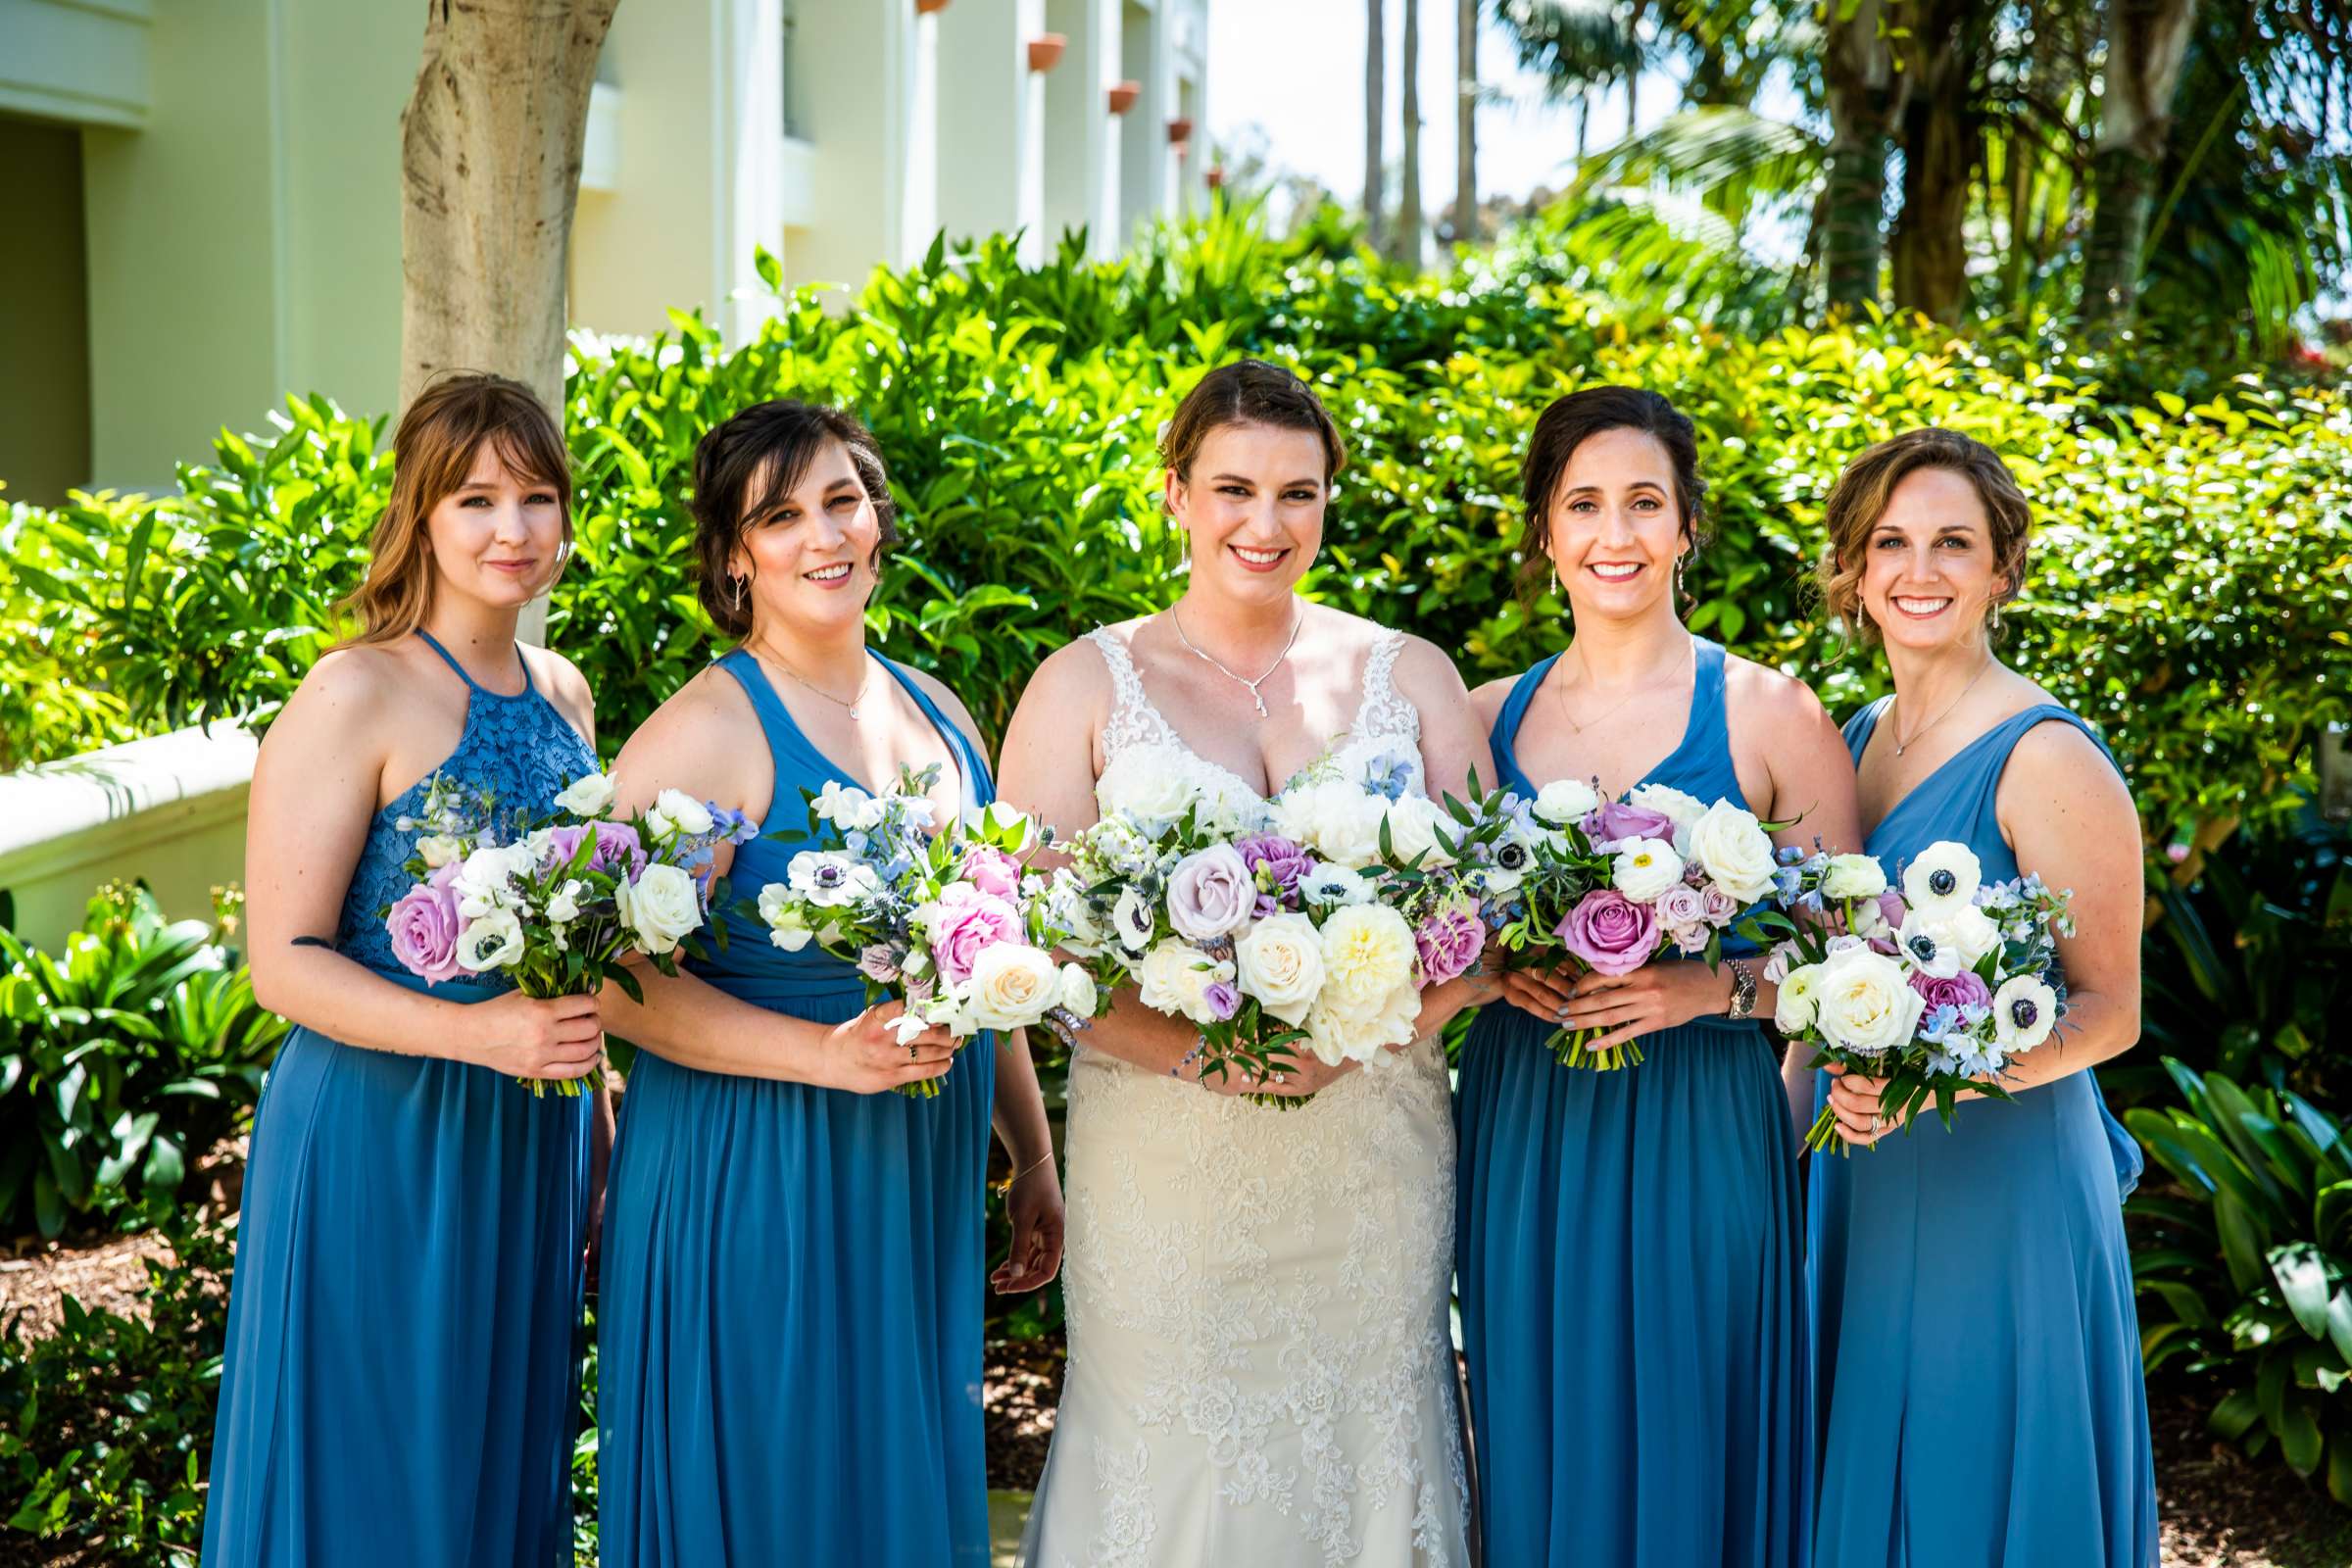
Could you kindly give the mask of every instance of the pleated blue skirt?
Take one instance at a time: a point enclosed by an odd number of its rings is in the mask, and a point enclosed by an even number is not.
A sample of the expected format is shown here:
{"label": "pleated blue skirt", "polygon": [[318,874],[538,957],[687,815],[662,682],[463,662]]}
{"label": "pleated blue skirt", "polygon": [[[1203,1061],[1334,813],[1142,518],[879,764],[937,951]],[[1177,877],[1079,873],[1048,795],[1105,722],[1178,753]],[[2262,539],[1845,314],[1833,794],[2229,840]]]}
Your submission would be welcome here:
{"label": "pleated blue skirt", "polygon": [[[356,1048],[298,1027],[279,1053],[257,1109],[237,1242],[203,1553],[206,1568],[544,1568],[571,1562],[569,1457],[577,1417],[576,1337],[589,1179],[588,1098],[538,1097],[487,1067]],[[477,1001],[488,989],[445,984],[433,994]]]}
{"label": "pleated blue skirt", "polygon": [[2159,1560],[2156,1507],[2131,1270],[2108,1134],[2089,1075],[2079,1073],[2004,1102],[1962,1103],[1950,1132],[1935,1117],[1846,1157],[1815,1156],[1813,1219],[1823,1430],[1816,1563],[1822,1568],[2151,1568]]}
{"label": "pleated blue skirt", "polygon": [[994,1073],[992,1039],[976,1037],[928,1102],[886,1092],[869,1096],[695,1070],[642,1051],[628,1081],[607,1199],[599,1320],[600,1491],[603,1568],[710,1568],[827,1563],[917,1568],[989,1561],[986,1473],[981,1404],[985,1167]]}
{"label": "pleated blue skirt", "polygon": [[1810,1425],[1797,1152],[1774,1053],[1758,1025],[1704,1019],[1644,1039],[1645,1063],[1606,1074],[1559,1067],[1544,1044],[1552,1026],[1513,1006],[1490,1005],[1474,1023],[1459,1068],[1458,1276],[1486,1563],[1562,1568],[1802,1568],[1810,1515]]}

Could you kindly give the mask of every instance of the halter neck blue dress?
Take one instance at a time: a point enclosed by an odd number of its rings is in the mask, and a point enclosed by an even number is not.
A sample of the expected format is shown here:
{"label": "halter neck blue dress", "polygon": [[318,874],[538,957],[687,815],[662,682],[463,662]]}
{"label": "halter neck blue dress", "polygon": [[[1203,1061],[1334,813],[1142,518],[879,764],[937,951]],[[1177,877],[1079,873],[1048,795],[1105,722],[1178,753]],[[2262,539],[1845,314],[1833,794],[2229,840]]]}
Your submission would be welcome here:
{"label": "halter neck blue dress", "polygon": [[[492,1068],[354,1047],[298,1026],[278,1053],[257,1108],[239,1224],[201,1560],[210,1568],[331,1562],[341,1568],[505,1568],[570,1561],[569,1457],[578,1409],[575,1345],[588,1202],[590,1097],[537,1096]],[[511,697],[480,688],[428,633],[418,633],[468,686],[465,730],[436,774],[494,789],[503,804],[544,811],[571,779],[596,767],[594,752],[530,683]],[[428,776],[373,815],[340,916],[336,950],[405,988],[428,989],[395,959],[381,910],[405,893],[415,835],[394,824],[421,808]],[[507,989],[502,981],[447,981],[430,995],[476,1003]]]}
{"label": "halter neck blue dress", "polygon": [[[2153,1472],[2132,1275],[2119,1200],[2139,1172],[2137,1150],[2107,1115],[2087,1070],[2000,1101],[1964,1102],[1949,1132],[1935,1118],[1847,1156],[1815,1155],[1810,1202],[1822,1441],[1815,1563],[1821,1568],[2155,1568],[2159,1549]],[[2012,716],[1970,743],[1894,806],[1866,841],[1893,879],[1908,859],[1940,839],[1967,843],[1990,882],[2021,874],[1994,813],[1998,784],[2017,741],[2041,722],[2066,722],[2097,738],[2071,710],[2045,703]],[[1845,736],[1858,762],[1886,705],[1883,699],[1849,720]]]}
{"label": "halter neck blue dress", "polygon": [[[1463,1050],[1458,1082],[1457,1272],[1486,1562],[1562,1568],[1799,1568],[1804,1559],[1811,1473],[1797,1146],[1773,1048],[1759,1022],[1701,1019],[1643,1039],[1645,1062],[1609,1073],[1561,1068],[1545,1046],[1552,1022],[1498,1003],[1479,1013]],[[1644,781],[1743,805],[1730,751],[1724,705],[1724,650],[1699,639],[1690,711],[1680,745]],[[1518,678],[1491,732],[1496,764],[1508,787],[1531,797],[1538,787],[1516,760],[1514,739],[1555,654]]]}
{"label": "halter neck blue dress", "polygon": [[[966,1044],[932,1101],[702,1071],[640,1050],[623,1099],[607,1197],[599,1312],[600,1518],[603,1568],[706,1568],[718,1564],[853,1563],[880,1568],[984,1565],[990,1557],[981,1402],[985,1174],[994,1084],[994,1039],[984,1032]],[[730,944],[692,971],[732,996],[790,1016],[834,1025],[864,1009],[859,974],[812,945],[796,954],[774,947],[764,926],[739,908],[725,912]],[[799,792],[857,776],[823,757],[800,730],[752,655],[736,649],[717,662],[749,695],[771,755],[775,787],[764,829],[814,830]],[[945,739],[963,778],[966,811],[994,799],[984,757],[897,664],[881,661]],[[805,846],[762,837],[739,848],[729,879],[746,904]]]}

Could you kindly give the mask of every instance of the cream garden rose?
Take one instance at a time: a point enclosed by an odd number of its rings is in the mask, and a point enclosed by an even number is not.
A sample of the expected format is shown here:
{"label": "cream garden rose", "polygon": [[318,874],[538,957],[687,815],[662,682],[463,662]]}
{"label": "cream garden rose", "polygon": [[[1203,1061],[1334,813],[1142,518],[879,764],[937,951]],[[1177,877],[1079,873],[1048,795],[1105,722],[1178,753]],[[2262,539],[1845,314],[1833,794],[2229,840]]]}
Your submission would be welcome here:
{"label": "cream garden rose", "polygon": [[1823,876],[1821,891],[1826,898],[1841,900],[1874,899],[1886,891],[1888,883],[1883,866],[1875,857],[1863,854],[1842,854],[1831,858]]}
{"label": "cream garden rose", "polygon": [[1399,984],[1409,984],[1416,952],[1411,929],[1399,912],[1382,904],[1344,906],[1325,918],[1320,934],[1326,977],[1325,988],[1342,1010],[1360,1011],[1381,1006]]}
{"label": "cream garden rose", "polygon": [[1163,1012],[1180,1012],[1199,1026],[1217,1021],[1214,1013],[1204,995],[1209,984],[1232,981],[1235,971],[1233,962],[1207,959],[1200,951],[1178,938],[1168,938],[1155,945],[1144,957],[1137,971],[1140,999],[1145,1005]]}
{"label": "cream garden rose", "polygon": [[1924,998],[1910,986],[1900,964],[1865,947],[1854,947],[1834,954],[1818,966],[1815,1025],[1834,1046],[1863,1054],[1882,1054],[1912,1038],[1924,1006]]}
{"label": "cream garden rose", "polygon": [[1747,904],[1758,901],[1773,890],[1777,866],[1773,845],[1753,813],[1721,800],[1691,822],[1687,859],[1695,860],[1724,891]]}
{"label": "cream garden rose", "polygon": [[1007,1030],[1033,1024],[1061,1000],[1063,979],[1049,954],[1027,944],[1004,942],[982,949],[974,959],[968,982],[965,1011],[974,1025],[981,1029]]}
{"label": "cream garden rose", "polygon": [[1560,779],[1544,784],[1539,791],[1530,808],[1538,818],[1555,827],[1578,821],[1599,808],[1601,802],[1597,793],[1590,783],[1577,779]]}
{"label": "cream garden rose", "polygon": [[661,955],[674,951],[682,938],[694,931],[703,921],[700,900],[693,874],[674,864],[647,865],[633,885],[624,879],[615,886],[616,903],[623,924],[637,934],[648,954]]}
{"label": "cream garden rose", "polygon": [[1302,913],[1285,912],[1255,922],[1235,945],[1235,961],[1242,988],[1268,1013],[1295,1027],[1302,1024],[1325,980],[1325,968],[1321,938],[1312,920]]}

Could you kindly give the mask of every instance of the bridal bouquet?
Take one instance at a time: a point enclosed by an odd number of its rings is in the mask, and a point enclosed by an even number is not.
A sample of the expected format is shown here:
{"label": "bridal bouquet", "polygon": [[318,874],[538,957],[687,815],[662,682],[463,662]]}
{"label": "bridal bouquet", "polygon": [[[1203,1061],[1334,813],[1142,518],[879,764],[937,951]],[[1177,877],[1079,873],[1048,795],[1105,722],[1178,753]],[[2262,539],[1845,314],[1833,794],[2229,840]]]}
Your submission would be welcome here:
{"label": "bridal bouquet", "polygon": [[[1783,868],[1783,894],[1793,918],[1793,934],[1775,948],[1765,973],[1780,985],[1775,1024],[1786,1037],[1815,1047],[1814,1066],[1887,1080],[1881,1105],[1907,1122],[1932,1101],[1948,1130],[1959,1092],[1972,1089],[1990,1098],[2009,1099],[1998,1083],[2012,1057],[2044,1044],[2066,1008],[2055,976],[2055,937],[2073,934],[2065,893],[2048,890],[2036,876],[1986,885],[1974,852],[1954,841],[1934,843],[1904,868],[1901,893],[1890,890],[1880,862],[1864,855],[1818,855]],[[1848,1152],[1826,1105],[1804,1140],[1808,1148]]]}
{"label": "bridal bouquet", "polygon": [[[592,772],[568,785],[550,813],[501,812],[495,795],[438,775],[428,783],[420,816],[399,819],[400,831],[420,833],[406,868],[415,884],[383,912],[395,956],[429,985],[500,974],[534,999],[592,994],[608,981],[641,1002],[643,993],[625,960],[643,954],[663,973],[675,975],[678,951],[699,956],[698,932],[712,902],[725,900],[725,885],[707,876],[713,846],[748,842],[759,830],[746,816],[666,789],[646,811],[625,820],[611,820],[616,781]],[[579,1080],[562,1080],[552,1086],[567,1096],[580,1093]],[[548,1082],[524,1079],[535,1095],[547,1091]]]}
{"label": "bridal bouquet", "polygon": [[[1133,979],[1145,1004],[1197,1025],[1201,1076],[1240,1072],[1249,1082],[1275,1076],[1304,1049],[1326,1063],[1372,1060],[1384,1049],[1411,1044],[1421,990],[1462,973],[1478,960],[1487,939],[1482,884],[1501,820],[1485,805],[1436,804],[1406,789],[1409,769],[1389,769],[1360,781],[1345,779],[1327,763],[1308,769],[1271,804],[1202,789],[1181,805],[1167,793],[1139,798],[1106,773],[1102,819],[1075,837],[1048,895],[1068,950],[1096,959],[1105,980]],[[1258,1102],[1294,1109],[1311,1096],[1250,1095]]]}
{"label": "bridal bouquet", "polygon": [[[902,1044],[930,1027],[943,1027],[959,1042],[979,1032],[1048,1025],[1066,1041],[1101,1009],[1093,973],[1080,964],[1057,965],[1051,954],[1062,935],[1047,923],[1043,880],[1026,866],[1045,839],[1026,815],[1003,802],[994,803],[976,819],[932,832],[934,810],[926,795],[940,772],[936,764],[919,772],[904,771],[896,787],[878,797],[836,781],[806,797],[812,820],[827,825],[820,846],[794,855],[784,882],[767,884],[758,894],[756,909],[777,947],[796,952],[811,943],[854,965],[864,979],[868,1004],[896,996],[906,1006],[894,1027]],[[937,1079],[899,1086],[901,1094],[927,1099],[939,1095]]]}
{"label": "bridal bouquet", "polygon": [[[1505,952],[1548,964],[1564,960],[1605,976],[1631,973],[1669,947],[1716,964],[1727,928],[1757,935],[1741,912],[1774,891],[1778,861],[1768,833],[1788,824],[1767,824],[1725,800],[1708,807],[1687,793],[1662,785],[1641,785],[1622,799],[1604,802],[1592,784],[1563,779],[1544,785],[1533,801],[1517,801],[1517,814],[1504,839],[1519,880],[1515,905],[1496,936]],[[1561,1065],[1609,1070],[1644,1059],[1637,1042],[1596,1054],[1586,1049],[1599,1031],[1560,1028],[1547,1043]]]}

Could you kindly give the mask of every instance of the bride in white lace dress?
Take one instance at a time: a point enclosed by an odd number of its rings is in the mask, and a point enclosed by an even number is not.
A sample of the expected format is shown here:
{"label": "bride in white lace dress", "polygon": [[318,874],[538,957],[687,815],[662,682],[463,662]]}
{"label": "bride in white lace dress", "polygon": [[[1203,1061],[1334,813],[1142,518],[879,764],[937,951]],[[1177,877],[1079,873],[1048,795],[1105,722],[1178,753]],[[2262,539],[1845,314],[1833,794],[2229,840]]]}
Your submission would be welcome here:
{"label": "bride in white lace dress", "polygon": [[[1130,993],[1084,1037],[1070,1068],[1066,1157],[1068,1363],[1054,1441],[1019,1560],[1033,1568],[1294,1564],[1457,1565],[1469,1562],[1465,1459],[1447,1312],[1452,1258],[1454,1141],[1439,1031],[1452,1014],[1488,999],[1491,982],[1475,975],[1426,993],[1415,1045],[1362,1067],[1327,1068],[1308,1055],[1272,1090],[1315,1098],[1290,1111],[1250,1103],[1236,1081],[1200,1081],[1192,1026],[1142,1007]],[[1049,658],[1025,693],[1006,736],[1000,792],[1068,833],[1128,793],[1196,787],[1250,809],[1318,760],[1394,787],[1465,794],[1470,772],[1491,780],[1494,769],[1454,666],[1433,646],[1293,594],[1317,550],[1340,436],[1312,393],[1286,371],[1246,361],[1211,373],[1186,401],[1163,439],[1169,509],[1190,537],[1191,582],[1170,610],[1101,630]]]}

